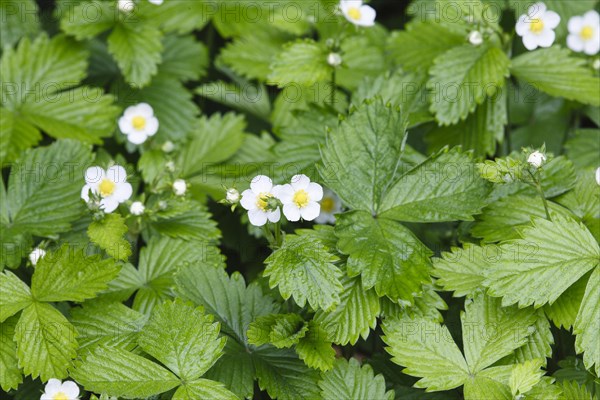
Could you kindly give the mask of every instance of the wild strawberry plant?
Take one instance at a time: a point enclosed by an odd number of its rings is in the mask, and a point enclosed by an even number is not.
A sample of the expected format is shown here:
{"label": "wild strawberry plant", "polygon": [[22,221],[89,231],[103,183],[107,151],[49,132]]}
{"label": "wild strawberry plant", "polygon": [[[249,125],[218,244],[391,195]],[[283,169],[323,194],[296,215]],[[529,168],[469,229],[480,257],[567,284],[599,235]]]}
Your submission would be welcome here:
{"label": "wild strawberry plant", "polygon": [[248,1],[226,0],[7,0],[1,2],[0,118],[1,158],[0,386],[6,399],[369,399],[596,399],[600,392],[600,20],[596,0],[534,2],[522,0],[302,0]]}

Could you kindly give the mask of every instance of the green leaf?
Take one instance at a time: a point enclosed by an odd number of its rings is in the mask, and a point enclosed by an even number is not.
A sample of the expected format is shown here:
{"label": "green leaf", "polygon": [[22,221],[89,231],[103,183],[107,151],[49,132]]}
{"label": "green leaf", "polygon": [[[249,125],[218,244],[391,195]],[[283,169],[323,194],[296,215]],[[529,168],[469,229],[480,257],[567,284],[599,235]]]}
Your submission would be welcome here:
{"label": "green leaf", "polygon": [[[522,229],[522,238],[500,244],[498,257],[489,261],[484,285],[488,286],[490,296],[503,297],[502,304],[507,305],[517,303],[521,306],[532,305],[539,307],[547,303],[552,303],[570,286],[599,263],[600,251],[599,245],[589,231],[581,224],[571,219],[555,215],[553,221],[537,218],[533,218],[533,226]],[[558,275],[562,279],[554,279]],[[562,244],[557,248],[556,243]]]}
{"label": "green leaf", "polygon": [[32,147],[41,140],[42,136],[38,128],[21,118],[16,114],[4,107],[0,107],[0,160],[9,161],[16,159],[22,150]]}
{"label": "green leaf", "polygon": [[325,46],[310,39],[304,39],[289,44],[284,47],[274,59],[271,65],[271,72],[268,77],[269,84],[275,84],[280,88],[292,84],[297,85],[310,86],[318,82],[328,80],[333,71],[332,67],[327,62],[328,51]]}
{"label": "green leaf", "polygon": [[492,400],[511,400],[512,398],[509,387],[505,384],[491,377],[480,375],[470,378],[465,382],[464,393],[465,400],[477,400],[481,399]]}
{"label": "green leaf", "polygon": [[162,55],[162,61],[159,67],[159,74],[166,75],[178,79],[182,81],[197,80],[205,76],[209,61],[208,49],[202,43],[195,40],[193,36],[189,35],[184,36],[168,35],[163,38],[164,51]]}
{"label": "green leaf", "polygon": [[341,282],[344,288],[340,295],[340,303],[334,310],[327,312],[320,310],[315,314],[315,320],[328,334],[335,344],[345,345],[349,343],[353,345],[357,342],[359,337],[361,337],[366,340],[370,333],[370,329],[374,329],[377,324],[377,317],[380,311],[380,305],[378,297],[373,289],[366,290],[363,286],[360,277],[351,278],[346,275],[341,278]]}
{"label": "green leaf", "polygon": [[204,84],[196,88],[196,93],[201,96],[223,105],[227,106],[240,111],[254,115],[264,120],[268,121],[271,113],[271,105],[266,87],[262,84],[256,84],[244,81],[233,83],[218,80]]}
{"label": "green leaf", "polygon": [[0,19],[2,23],[0,26],[0,48],[4,49],[11,46],[19,41],[23,36],[32,37],[40,30],[39,10],[37,4],[34,0],[13,0],[0,3]]}
{"label": "green leaf", "polygon": [[469,243],[465,243],[463,248],[452,247],[450,252],[441,252],[442,258],[434,258],[433,262],[434,268],[431,274],[439,278],[435,283],[447,291],[454,291],[454,297],[461,297],[476,292],[481,286],[485,279],[485,270],[488,266],[489,260],[497,257],[498,249],[494,246],[487,246],[481,247]]}
{"label": "green leaf", "polygon": [[520,79],[528,82],[536,88],[553,96],[569,99],[596,106],[600,105],[600,92],[595,89],[600,85],[600,78],[594,76],[592,70],[585,67],[586,59],[572,57],[569,50],[561,48],[557,46],[532,52],[527,52],[513,59],[511,69],[511,73]]}
{"label": "green leaf", "polygon": [[167,2],[158,6],[154,4],[140,3],[140,8],[141,12],[145,18],[153,24],[160,25],[165,32],[175,32],[180,34],[189,33],[195,30],[201,30],[211,18],[214,13],[213,5],[204,1],[186,1],[185,3]]}
{"label": "green leaf", "polygon": [[473,220],[472,215],[480,212],[481,208],[485,205],[484,200],[489,191],[489,184],[480,178],[475,168],[475,164],[469,154],[462,153],[457,147],[450,150],[446,149],[401,176],[395,185],[391,187],[382,200],[380,211],[382,217],[403,221],[414,222],[439,222],[459,220]]}
{"label": "green leaf", "polygon": [[226,387],[234,393],[240,398],[252,398],[254,391],[255,368],[253,362],[253,355],[247,351],[246,347],[235,340],[228,340],[224,349],[224,353],[214,366],[205,374],[205,377],[217,381],[224,383]]}
{"label": "green leaf", "polygon": [[351,277],[361,274],[363,287],[367,289],[374,287],[379,296],[387,296],[394,301],[401,299],[413,303],[413,298],[422,291],[422,284],[430,282],[429,271],[431,264],[429,257],[433,254],[410,230],[398,222],[384,218],[373,218],[369,213],[362,211],[352,211],[337,216],[335,232],[339,239],[338,248],[342,253],[349,255],[347,263],[348,273]]}
{"label": "green leaf", "polygon": [[564,381],[559,385],[562,389],[562,396],[559,398],[562,400],[594,400],[596,397],[589,393],[585,386],[580,386],[577,382],[571,381]]}
{"label": "green leaf", "polygon": [[34,298],[38,301],[56,302],[61,301],[72,301],[81,302],[87,299],[95,297],[97,293],[107,288],[107,283],[116,277],[120,268],[113,259],[104,259],[99,255],[86,255],[83,249],[74,249],[66,244],[56,251],[48,254],[39,260],[32,278],[31,288]]}
{"label": "green leaf", "polygon": [[404,68],[410,70],[427,70],[433,63],[436,58],[450,49],[466,42],[465,36],[452,31],[440,24],[436,24],[428,22],[413,22],[406,25],[406,31],[396,31],[391,34],[388,39],[387,48],[391,58],[395,63]]}
{"label": "green leaf", "polygon": [[337,359],[333,369],[323,374],[323,379],[318,383],[321,390],[321,395],[324,400],[353,399],[367,399],[394,400],[394,390],[386,392],[386,384],[383,375],[374,375],[373,371],[370,365],[366,364],[361,367],[359,363],[354,357],[348,361],[341,359]]}
{"label": "green leaf", "polygon": [[[349,90],[354,91],[359,84],[361,79],[369,76],[373,77],[387,70],[384,55],[384,50],[378,41],[371,36],[364,35],[348,36],[342,40],[340,46],[340,51],[342,55],[343,67],[336,69],[336,84]],[[382,41],[386,39],[383,36]]]}
{"label": "green leaf", "polygon": [[434,113],[441,125],[456,124],[459,120],[463,120],[474,111],[477,105],[482,104],[487,96],[494,96],[501,90],[509,73],[510,60],[500,48],[483,45],[476,48],[469,44],[451,49],[436,58],[435,63],[430,70],[431,77],[427,86],[432,91],[431,104],[430,110]]}
{"label": "green leaf", "polygon": [[530,391],[540,380],[544,373],[540,368],[545,364],[545,360],[539,359],[533,359],[522,364],[518,364],[514,366],[509,379],[509,384],[513,396],[520,394],[524,394]]}
{"label": "green leaf", "polygon": [[558,328],[563,327],[566,329],[570,329],[574,324],[581,305],[581,304],[589,278],[587,273],[564,292],[560,296],[554,303],[544,305],[544,311],[548,317]]}
{"label": "green leaf", "polygon": [[600,151],[600,129],[580,129],[575,131],[575,137],[572,138],[565,143],[565,147],[570,160],[572,161],[576,168],[580,169],[597,167],[597,156]]}
{"label": "green leaf", "polygon": [[60,26],[61,30],[68,34],[73,36],[79,40],[90,39],[112,28],[117,22],[119,18],[125,19],[129,18],[126,13],[120,14],[115,2],[112,4],[108,2],[92,0],[73,5],[71,4],[63,6],[59,4],[57,9],[62,17],[60,21]]}
{"label": "green leaf", "polygon": [[75,369],[71,372],[71,376],[88,390],[100,393],[110,393],[110,395],[129,398],[144,398],[165,392],[178,386],[180,382],[175,375],[157,364],[145,358],[121,349],[98,346],[83,355],[83,360],[79,362]]}
{"label": "green leaf", "polygon": [[0,274],[0,322],[4,322],[8,318],[31,304],[33,300],[29,287],[18,277],[10,271],[5,271]]}
{"label": "green leaf", "polygon": [[595,173],[594,166],[580,171],[577,177],[577,181],[574,189],[568,192],[556,199],[557,202],[568,208],[581,219],[598,241],[600,241],[600,214],[598,210],[600,210],[600,188],[595,181]]}
{"label": "green leaf", "polygon": [[383,339],[388,346],[385,350],[393,356],[392,361],[407,368],[402,371],[406,374],[423,378],[416,382],[414,386],[420,388],[426,388],[430,391],[447,390],[461,386],[469,376],[469,369],[465,360],[459,349],[451,338],[452,337],[446,326],[440,325],[432,321],[420,317],[412,319],[405,316],[398,319],[385,319],[383,326],[384,335]]}
{"label": "green leaf", "polygon": [[18,317],[14,317],[0,323],[0,342],[3,346],[0,346],[0,386],[3,391],[7,392],[12,389],[16,389],[23,381],[23,375],[18,364],[16,343],[13,339]]}
{"label": "green leaf", "polygon": [[272,314],[259,317],[249,325],[247,333],[249,343],[258,346],[270,343],[278,348],[286,348],[298,343],[300,339],[306,335],[308,330],[308,325],[300,315],[291,313],[289,314]]}
{"label": "green leaf", "polygon": [[108,214],[101,220],[92,222],[89,226],[87,232],[91,241],[99,245],[107,254],[116,259],[125,260],[131,255],[131,248],[130,243],[122,236],[128,232],[128,228],[123,217],[119,214]]}
{"label": "green leaf", "polygon": [[193,400],[200,399],[223,400],[238,400],[238,397],[224,387],[225,386],[220,382],[204,379],[198,379],[191,382],[183,384],[175,393],[172,398],[174,400]]}
{"label": "green leaf", "polygon": [[343,289],[340,279],[343,273],[333,263],[339,258],[332,254],[318,239],[294,235],[287,235],[282,246],[271,254],[265,261],[266,265],[263,275],[269,278],[269,284],[271,288],[278,286],[282,297],[286,300],[292,296],[297,304],[302,307],[308,302],[313,309],[329,310],[339,304],[340,298],[339,294]]}
{"label": "green leaf", "polygon": [[161,53],[163,48],[161,31],[151,24],[137,23],[118,23],[108,37],[108,50],[113,55],[119,66],[127,82],[133,86],[138,87],[143,87],[148,85],[158,70],[157,66],[161,60]]}
{"label": "green leaf", "polygon": [[213,316],[204,314],[202,308],[196,308],[181,301],[169,301],[156,306],[153,310],[149,320],[140,333],[138,343],[143,350],[158,360],[185,381],[191,381],[200,377],[212,366],[221,355],[226,339],[218,338],[220,329],[218,323],[213,323]]}
{"label": "green leaf", "polygon": [[51,378],[62,379],[68,376],[67,370],[73,365],[72,359],[76,356],[76,351],[78,347],[75,330],[71,324],[58,310],[47,304],[35,302],[24,309],[16,326],[14,338],[17,344],[17,357],[25,375],[31,375],[33,380],[39,376],[42,381],[46,381]]}
{"label": "green leaf", "polygon": [[600,374],[600,349],[598,345],[598,333],[600,330],[600,268],[596,267],[587,284],[578,314],[573,327],[573,331],[576,335],[575,347],[578,353],[583,352],[583,357],[585,365],[590,371],[595,364],[595,369],[596,375]]}
{"label": "green leaf", "polygon": [[498,363],[503,364],[503,362],[508,360],[512,363],[521,363],[536,359],[541,359],[550,358],[552,355],[552,344],[554,344],[554,339],[549,320],[548,319],[543,310],[539,309],[536,312],[536,323],[528,328],[529,335],[526,343],[515,350],[513,354],[506,357]]}
{"label": "green leaf", "polygon": [[296,346],[296,351],[300,358],[304,361],[307,366],[324,371],[330,370],[333,366],[337,352],[333,349],[331,340],[329,340],[329,334],[317,323],[311,320],[308,325],[309,329],[305,336],[299,340]]}
{"label": "green leaf", "polygon": [[211,214],[206,210],[206,206],[201,203],[192,200],[186,201],[175,201],[167,201],[167,209],[163,211],[158,211],[152,215],[149,221],[149,228],[150,232],[189,241],[199,241],[209,245],[217,242],[221,235],[216,223],[211,217]]}
{"label": "green leaf", "polygon": [[380,98],[361,105],[328,136],[327,146],[322,149],[323,166],[319,170],[326,185],[336,192],[350,208],[378,213],[380,204],[387,188],[391,183],[400,162],[405,134],[406,122],[398,109],[385,106]]}
{"label": "green leaf", "polygon": [[137,340],[138,334],[148,319],[146,315],[137,312],[118,302],[89,301],[83,304],[83,308],[75,308],[71,309],[72,322],[79,334],[78,339],[80,349],[96,346],[118,347],[124,350],[132,350],[137,344]]}
{"label": "green leaf", "polygon": [[270,397],[280,400],[311,400],[318,398],[319,390],[317,385],[318,377],[318,372],[310,369],[300,360],[294,355],[292,350],[276,350],[272,347],[266,347],[257,350],[255,361],[256,374],[258,378],[258,384],[261,390],[266,390]]}
{"label": "green leaf", "polygon": [[47,147],[41,147],[25,152],[17,162],[12,165],[7,194],[8,214],[14,228],[23,231],[39,236],[51,236],[71,229],[71,224],[82,215],[83,203],[80,197],[81,189],[85,182],[78,174],[79,169],[91,163],[91,154],[89,146],[70,140],[60,140]]}

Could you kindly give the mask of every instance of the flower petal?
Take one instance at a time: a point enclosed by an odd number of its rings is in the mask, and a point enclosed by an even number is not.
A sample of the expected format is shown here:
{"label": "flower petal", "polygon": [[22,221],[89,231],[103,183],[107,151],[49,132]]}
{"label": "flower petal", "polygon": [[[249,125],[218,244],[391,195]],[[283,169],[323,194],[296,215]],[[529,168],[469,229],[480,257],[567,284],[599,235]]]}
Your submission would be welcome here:
{"label": "flower petal", "polygon": [[153,136],[158,130],[159,126],[159,122],[157,118],[153,116],[149,117],[146,121],[146,125],[144,129],[145,134],[149,136]]}
{"label": "flower petal", "polygon": [[318,217],[320,213],[320,204],[316,202],[311,201],[304,207],[300,209],[300,214],[302,218],[303,219],[307,221],[311,221]]}
{"label": "flower petal", "polygon": [[292,203],[287,203],[289,204],[284,204],[283,208],[283,212],[287,219],[292,222],[298,221],[300,218],[300,210],[296,205]]}
{"label": "flower petal", "polygon": [[559,15],[556,12],[552,11],[548,11],[544,14],[543,21],[544,19],[544,24],[547,28],[551,29],[555,29],[559,24],[561,19]]}
{"label": "flower petal", "polygon": [[538,39],[537,35],[531,34],[525,34],[523,37],[523,43],[526,49],[532,51],[530,50],[535,50],[538,46]]}
{"label": "flower petal", "polygon": [[600,27],[600,15],[597,11],[593,10],[589,10],[591,11],[586,12],[583,17],[583,22],[587,25],[589,25],[596,28]]}
{"label": "flower petal", "polygon": [[132,130],[127,136],[128,141],[133,144],[138,145],[143,143],[147,140],[148,136],[144,131],[142,131]]}
{"label": "flower petal", "polygon": [[45,394],[52,396],[58,392],[61,388],[62,384],[60,380],[58,379],[53,378],[49,379],[45,386]]}
{"label": "flower petal", "polygon": [[571,18],[570,18],[568,22],[568,29],[570,33],[575,34],[579,34],[584,25],[584,21],[583,17],[579,16],[575,16]]}
{"label": "flower petal", "polygon": [[584,50],[585,44],[584,42],[579,35],[580,34],[570,34],[567,38],[567,45],[572,51],[577,52],[581,52]]}
{"label": "flower petal", "polygon": [[93,189],[92,188],[90,185],[86,184],[87,185],[84,185],[81,191],[81,197],[84,201],[88,202],[89,200],[89,191]]}
{"label": "flower petal", "polygon": [[544,29],[540,35],[539,34],[537,42],[540,47],[542,47],[546,48],[552,46],[555,40],[556,35],[554,31],[550,29]]}
{"label": "flower petal", "polygon": [[143,117],[148,118],[152,117],[154,115],[153,110],[153,109],[149,104],[145,103],[139,103],[136,107],[136,114]]}
{"label": "flower petal", "polygon": [[135,116],[138,114],[137,107],[138,106],[134,105],[126,108],[123,115],[126,118],[130,120]]}
{"label": "flower petal", "polygon": [[130,183],[125,182],[121,182],[116,185],[115,191],[112,196],[113,197],[120,203],[121,203],[127,200],[131,197],[132,193],[132,187]]}
{"label": "flower petal", "polygon": [[538,2],[536,3],[531,5],[528,10],[528,15],[533,18],[541,16],[547,9],[546,4],[542,2]]}
{"label": "flower petal", "polygon": [[106,176],[111,180],[116,183],[119,183],[126,182],[127,178],[127,174],[125,168],[119,165],[114,165],[107,169]]}
{"label": "flower petal", "polygon": [[251,190],[256,194],[265,193],[270,193],[273,186],[272,179],[267,176],[263,175],[259,175],[254,177],[250,185]]}
{"label": "flower petal", "polygon": [[104,212],[109,213],[113,212],[118,206],[119,202],[112,196],[109,197],[106,197],[101,199],[100,204],[100,208],[104,210]]}
{"label": "flower petal", "polygon": [[364,5],[360,7],[361,18],[357,23],[357,25],[368,27],[373,26],[375,25],[376,14],[376,11],[372,7],[367,5]]}
{"label": "flower petal", "polygon": [[278,207],[275,211],[271,211],[266,213],[267,217],[269,221],[274,223],[279,221],[281,217],[281,213],[279,208]]}
{"label": "flower petal", "polygon": [[600,49],[600,37],[597,36],[597,37],[587,41],[584,44],[584,50],[585,54],[590,55],[594,55],[598,53]]}
{"label": "flower petal", "polygon": [[76,383],[72,381],[65,381],[62,385],[62,391],[68,396],[70,400],[74,399],[79,396],[80,390]]}
{"label": "flower petal", "polygon": [[95,166],[96,167],[91,167],[87,169],[84,176],[86,184],[91,185],[89,186],[94,187],[99,183],[100,183],[102,179],[106,176],[105,172],[101,167]]}
{"label": "flower petal", "polygon": [[527,15],[523,14],[519,18],[516,24],[516,33],[520,36],[524,36],[529,29],[529,23],[527,22],[528,18]]}
{"label": "flower petal", "polygon": [[340,8],[345,15],[349,9],[352,8],[360,8],[362,5],[362,0],[341,0],[340,4]]}
{"label": "flower petal", "polygon": [[119,128],[120,130],[123,134],[127,134],[131,132],[132,130],[132,126],[131,119],[125,116],[122,116],[118,121]]}
{"label": "flower petal", "polygon": [[247,189],[242,193],[242,197],[240,201],[240,203],[244,209],[248,210],[252,210],[257,208],[257,196],[251,189]]}
{"label": "flower petal", "polygon": [[259,209],[253,209],[248,211],[248,215],[250,223],[255,226],[262,226],[266,224],[267,220],[267,213]]}
{"label": "flower petal", "polygon": [[302,174],[298,175],[294,175],[291,179],[291,185],[295,191],[301,190],[302,189],[306,190],[307,189],[310,182],[310,179],[305,175]]}
{"label": "flower petal", "polygon": [[274,193],[279,200],[284,204],[291,203],[293,200],[293,198],[295,191],[291,184],[283,184],[285,185],[280,185],[277,190],[277,193]]}
{"label": "flower petal", "polygon": [[313,182],[311,182],[308,187],[307,190],[309,197],[311,201],[320,201],[323,197],[323,190],[322,186],[317,183]]}

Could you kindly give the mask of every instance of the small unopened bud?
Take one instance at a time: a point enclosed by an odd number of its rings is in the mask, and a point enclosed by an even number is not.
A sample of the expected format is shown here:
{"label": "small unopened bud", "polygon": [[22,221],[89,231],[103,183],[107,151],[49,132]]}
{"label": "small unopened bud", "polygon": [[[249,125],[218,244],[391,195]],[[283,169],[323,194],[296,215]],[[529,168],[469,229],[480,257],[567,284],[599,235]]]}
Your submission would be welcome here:
{"label": "small unopened bud", "polygon": [[231,204],[235,204],[239,202],[240,197],[240,193],[234,188],[231,188],[227,190],[226,195],[226,200]]}
{"label": "small unopened bud", "polygon": [[596,181],[599,186],[600,184],[600,167],[596,170],[595,175]]}
{"label": "small unopened bud", "polygon": [[166,153],[168,153],[172,152],[175,148],[175,147],[174,143],[170,141],[165,141],[161,147],[161,150]]}
{"label": "small unopened bud", "polygon": [[172,186],[173,190],[173,192],[178,196],[184,196],[187,190],[187,184],[185,180],[181,179],[178,179],[174,181]]}
{"label": "small unopened bud", "polygon": [[42,249],[38,248],[35,248],[29,255],[29,259],[32,265],[36,267],[37,262],[46,255],[46,251]]}
{"label": "small unopened bud", "polygon": [[537,168],[541,167],[542,165],[546,160],[546,156],[542,153],[538,151],[535,151],[528,156],[527,162],[534,167]]}
{"label": "small unopened bud", "polygon": [[160,201],[159,201],[158,205],[159,209],[164,211],[165,210],[168,208],[168,203],[166,201],[162,200]]}
{"label": "small unopened bud", "polygon": [[342,59],[340,55],[340,54],[331,52],[328,56],[327,59],[328,64],[333,67],[337,67],[341,65],[342,63]]}
{"label": "small unopened bud", "polygon": [[145,207],[143,203],[139,201],[136,201],[132,203],[130,207],[130,212],[132,215],[139,216],[143,214],[145,210]]}
{"label": "small unopened bud", "polygon": [[477,31],[473,31],[469,33],[468,39],[469,41],[472,45],[477,46],[481,45],[483,42],[483,36],[481,32]]}
{"label": "small unopened bud", "polygon": [[135,5],[133,1],[131,0],[118,0],[117,3],[117,7],[119,11],[127,13],[132,11],[134,9]]}
{"label": "small unopened bud", "polygon": [[165,165],[165,169],[169,172],[174,172],[175,170],[175,163],[172,161],[168,161]]}

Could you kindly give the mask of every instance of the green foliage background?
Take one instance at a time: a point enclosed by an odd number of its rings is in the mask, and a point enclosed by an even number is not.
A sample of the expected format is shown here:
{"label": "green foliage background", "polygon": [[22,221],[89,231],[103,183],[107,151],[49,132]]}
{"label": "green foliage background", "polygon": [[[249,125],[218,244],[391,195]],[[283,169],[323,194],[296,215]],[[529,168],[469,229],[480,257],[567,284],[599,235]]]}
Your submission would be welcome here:
{"label": "green foliage background", "polygon": [[[1,232],[0,313],[0,386],[6,399],[38,399],[48,378],[72,379],[82,388],[82,398],[215,399],[593,399],[600,394],[600,190],[593,173],[600,165],[600,77],[591,65],[600,58],[572,53],[565,45],[567,19],[598,7],[597,0],[545,1],[562,18],[553,47],[527,52],[514,32],[514,23],[532,2],[521,0],[374,0],[369,3],[378,11],[377,26],[357,29],[336,12],[337,0],[270,1],[165,0],[161,6],[138,0],[131,12],[118,11],[117,1],[81,0],[9,0],[0,2],[0,86]],[[345,206],[334,226],[284,222],[284,243],[274,250],[239,208],[233,212],[221,203],[225,188],[247,189],[253,176],[264,173],[282,184],[299,172],[335,191]],[[105,168],[116,163],[125,167],[135,194],[113,214],[92,214],[80,198],[84,169],[95,164]],[[140,146],[130,145],[115,123],[126,107],[149,102],[161,124],[157,134]],[[537,172],[526,161],[529,152],[543,147],[549,159]],[[190,184],[186,197],[175,197],[170,184],[179,177]],[[145,202],[146,212],[138,218],[127,211],[133,199]],[[484,32],[484,44],[473,47],[466,38],[474,28]],[[48,252],[34,267],[27,259],[30,251],[41,246]],[[344,60],[338,68],[326,62],[333,51]]]}

